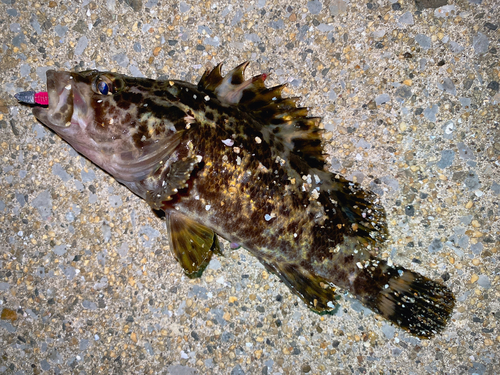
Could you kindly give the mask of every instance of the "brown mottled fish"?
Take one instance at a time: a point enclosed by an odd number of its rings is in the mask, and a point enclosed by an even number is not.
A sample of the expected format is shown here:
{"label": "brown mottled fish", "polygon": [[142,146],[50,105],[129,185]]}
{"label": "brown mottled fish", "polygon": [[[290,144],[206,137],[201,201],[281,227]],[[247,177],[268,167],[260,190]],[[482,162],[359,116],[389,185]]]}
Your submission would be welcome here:
{"label": "brown mottled fish", "polygon": [[455,298],[448,288],[415,272],[390,264],[377,256],[387,236],[385,213],[374,194],[339,175],[326,171],[319,118],[309,117],[307,108],[296,107],[298,99],[281,97],[283,86],[266,88],[264,74],[245,80],[243,74],[248,62],[221,76],[221,65],[205,73],[197,85],[175,80],[158,81],[142,78],[133,78],[110,72],[88,71],[77,73],[48,70],[47,77],[49,105],[33,107],[35,117],[59,135],[74,148],[150,204],[153,209],[164,211],[169,230],[170,245],[174,255],[190,278],[200,276],[214,253],[219,252],[218,236],[242,245],[270,271],[275,274],[314,311],[320,313],[332,312],[336,303],[335,287],[349,292],[365,305],[398,326],[421,338],[429,338],[443,330],[453,310]]}

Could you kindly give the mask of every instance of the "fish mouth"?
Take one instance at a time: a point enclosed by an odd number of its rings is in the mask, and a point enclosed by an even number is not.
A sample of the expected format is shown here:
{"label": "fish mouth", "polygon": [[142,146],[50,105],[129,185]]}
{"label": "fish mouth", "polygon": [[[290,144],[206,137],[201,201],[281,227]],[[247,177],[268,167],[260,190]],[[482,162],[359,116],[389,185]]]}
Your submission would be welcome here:
{"label": "fish mouth", "polygon": [[88,106],[84,100],[77,87],[74,77],[71,73],[63,71],[48,70],[46,74],[47,88],[49,103],[47,107],[42,107],[38,106],[33,108],[33,115],[41,122],[56,132],[63,129],[71,126],[74,116],[75,110],[86,112]]}

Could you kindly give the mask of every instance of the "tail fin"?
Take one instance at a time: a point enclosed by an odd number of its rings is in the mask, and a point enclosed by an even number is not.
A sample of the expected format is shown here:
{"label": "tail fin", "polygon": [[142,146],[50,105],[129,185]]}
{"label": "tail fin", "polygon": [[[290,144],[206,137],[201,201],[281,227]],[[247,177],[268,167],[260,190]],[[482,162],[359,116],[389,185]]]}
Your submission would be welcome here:
{"label": "tail fin", "polygon": [[427,278],[415,272],[399,267],[389,267],[383,272],[390,276],[381,287],[379,293],[368,299],[360,298],[366,305],[396,325],[421,338],[430,338],[444,329],[450,317],[455,304],[455,298],[450,289],[443,285]]}

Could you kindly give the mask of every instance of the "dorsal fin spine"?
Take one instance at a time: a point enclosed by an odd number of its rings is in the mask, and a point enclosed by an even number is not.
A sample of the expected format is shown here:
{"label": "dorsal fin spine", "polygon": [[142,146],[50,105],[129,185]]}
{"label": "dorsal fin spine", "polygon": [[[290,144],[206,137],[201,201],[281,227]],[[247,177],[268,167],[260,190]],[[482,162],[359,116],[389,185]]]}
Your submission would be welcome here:
{"label": "dorsal fin spine", "polygon": [[[283,98],[282,93],[287,84],[266,88],[264,81],[268,78],[268,73],[257,75],[247,80],[244,79],[244,72],[250,63],[244,62],[223,76],[221,75],[222,62],[210,71],[206,70],[198,84],[199,89],[217,97],[222,104],[238,107],[242,111],[246,112],[264,126],[269,126],[273,128],[273,133],[278,138],[289,144],[290,149],[302,155],[306,161],[311,161],[311,166],[323,168],[325,162],[325,156],[323,152],[321,131],[318,127],[320,119],[316,117],[308,117],[308,107],[296,107],[300,97]],[[300,145],[300,149],[296,148]]]}

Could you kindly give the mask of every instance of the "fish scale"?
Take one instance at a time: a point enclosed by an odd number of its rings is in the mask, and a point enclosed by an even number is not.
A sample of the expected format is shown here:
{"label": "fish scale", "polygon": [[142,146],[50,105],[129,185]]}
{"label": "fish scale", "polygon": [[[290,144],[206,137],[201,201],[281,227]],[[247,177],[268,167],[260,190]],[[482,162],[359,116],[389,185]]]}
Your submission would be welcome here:
{"label": "fish scale", "polygon": [[[107,72],[89,71],[78,73],[47,71],[48,107],[34,106],[33,113],[38,120],[53,130],[78,151],[146,201],[153,209],[165,211],[171,251],[188,277],[200,277],[214,253],[221,254],[218,236],[243,246],[271,272],[275,274],[315,312],[322,314],[334,312],[338,298],[337,289],[349,292],[370,308],[399,327],[421,338],[430,338],[444,329],[454,307],[455,299],[449,288],[412,271],[390,264],[378,256],[388,237],[385,211],[375,194],[363,189],[357,184],[327,170],[319,118],[310,117],[307,109],[297,106],[298,98],[282,97],[283,86],[265,87],[266,73],[245,80],[244,73],[248,63],[244,63],[222,76],[222,64],[205,72],[197,85],[175,80],[159,81]],[[32,105],[37,102],[21,92],[16,98]]]}

